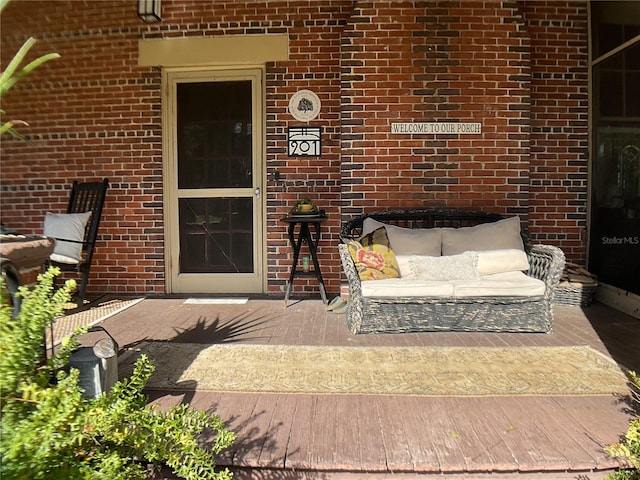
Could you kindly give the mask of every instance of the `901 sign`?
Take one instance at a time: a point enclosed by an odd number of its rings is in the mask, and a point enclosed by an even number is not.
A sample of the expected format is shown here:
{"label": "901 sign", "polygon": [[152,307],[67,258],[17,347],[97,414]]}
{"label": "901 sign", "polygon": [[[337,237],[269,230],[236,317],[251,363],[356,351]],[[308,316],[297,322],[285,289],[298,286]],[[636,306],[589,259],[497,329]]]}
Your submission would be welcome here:
{"label": "901 sign", "polygon": [[299,126],[297,127],[289,127],[288,132],[288,156],[321,156],[321,132],[320,127]]}

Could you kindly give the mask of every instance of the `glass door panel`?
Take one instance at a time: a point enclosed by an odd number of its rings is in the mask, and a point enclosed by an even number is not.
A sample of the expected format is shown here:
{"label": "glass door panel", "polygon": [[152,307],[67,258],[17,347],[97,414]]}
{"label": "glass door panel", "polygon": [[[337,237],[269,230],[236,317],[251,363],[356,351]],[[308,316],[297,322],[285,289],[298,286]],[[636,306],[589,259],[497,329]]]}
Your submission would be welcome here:
{"label": "glass door panel", "polygon": [[185,198],[179,200],[180,234],[180,271],[186,273],[214,272],[219,273],[253,273],[253,258],[252,254],[253,240],[253,208],[251,199],[223,198]]}
{"label": "glass door panel", "polygon": [[243,82],[216,82],[185,84],[178,84],[178,189],[200,188],[239,188],[252,186],[252,124],[251,81]]}

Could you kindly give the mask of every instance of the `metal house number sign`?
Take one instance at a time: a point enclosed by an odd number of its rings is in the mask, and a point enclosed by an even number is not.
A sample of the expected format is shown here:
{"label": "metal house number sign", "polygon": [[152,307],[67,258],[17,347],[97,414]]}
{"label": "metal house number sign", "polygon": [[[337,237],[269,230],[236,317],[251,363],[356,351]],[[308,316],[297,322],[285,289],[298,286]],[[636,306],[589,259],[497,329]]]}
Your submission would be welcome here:
{"label": "metal house number sign", "polygon": [[288,128],[288,156],[321,156],[321,129],[317,126],[297,126]]}

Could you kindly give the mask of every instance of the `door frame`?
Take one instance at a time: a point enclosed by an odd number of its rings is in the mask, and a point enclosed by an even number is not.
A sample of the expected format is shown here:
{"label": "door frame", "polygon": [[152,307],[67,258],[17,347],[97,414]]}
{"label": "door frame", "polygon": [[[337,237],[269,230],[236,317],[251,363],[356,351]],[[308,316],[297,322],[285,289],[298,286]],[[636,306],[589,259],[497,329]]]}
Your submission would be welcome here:
{"label": "door frame", "polygon": [[[163,201],[165,293],[265,293],[267,286],[266,221],[266,177],[265,144],[266,140],[264,66],[229,66],[181,68],[162,68],[162,138]],[[256,247],[256,255],[253,274],[217,274],[222,280],[222,276],[253,276],[250,288],[234,288],[230,291],[213,288],[200,280],[199,285],[207,285],[197,291],[190,287],[187,278],[212,274],[180,274],[178,260],[180,247],[178,213],[177,171],[176,100],[176,83],[189,82],[225,80],[244,80],[251,79],[253,83],[253,103],[255,125],[252,125],[252,143],[254,163],[254,183],[260,190],[259,198],[255,204],[254,227]],[[184,282],[178,276],[184,276]]]}

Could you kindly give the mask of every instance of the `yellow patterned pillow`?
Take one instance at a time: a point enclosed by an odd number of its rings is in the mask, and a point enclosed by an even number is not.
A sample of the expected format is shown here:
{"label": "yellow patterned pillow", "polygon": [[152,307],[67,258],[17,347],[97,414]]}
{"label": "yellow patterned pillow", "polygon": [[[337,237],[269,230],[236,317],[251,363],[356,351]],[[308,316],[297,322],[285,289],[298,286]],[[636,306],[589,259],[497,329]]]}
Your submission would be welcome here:
{"label": "yellow patterned pillow", "polygon": [[362,237],[359,241],[353,240],[345,240],[361,280],[377,280],[387,278],[396,278],[400,277],[400,270],[394,253],[391,249],[385,228],[383,227]]}

